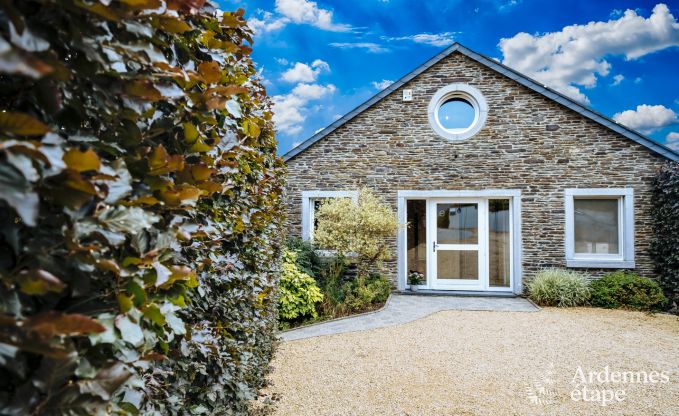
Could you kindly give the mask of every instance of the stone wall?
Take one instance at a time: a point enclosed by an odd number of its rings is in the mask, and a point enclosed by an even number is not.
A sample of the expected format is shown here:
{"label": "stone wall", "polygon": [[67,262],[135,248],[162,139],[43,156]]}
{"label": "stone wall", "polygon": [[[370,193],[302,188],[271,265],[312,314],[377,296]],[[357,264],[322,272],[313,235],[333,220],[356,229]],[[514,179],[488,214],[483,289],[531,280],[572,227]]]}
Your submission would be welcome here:
{"label": "stone wall", "polygon": [[[455,52],[287,162],[289,171],[287,190],[287,211],[290,234],[301,234],[301,191],[306,190],[354,190],[361,186],[372,188],[396,208],[398,190],[444,190],[522,189],[522,230],[524,283],[536,271],[545,266],[565,267],[564,226],[564,190],[568,188],[631,187],[635,191],[636,271],[653,277],[653,265],[648,253],[652,230],[650,211],[651,181],[664,159],[642,146],[519,84],[459,53]],[[482,130],[472,138],[458,142],[449,141],[435,134],[428,123],[427,110],[430,100],[438,89],[452,83],[466,83],[475,87],[485,96],[489,107],[488,119]],[[402,88],[413,89],[413,102],[402,102]],[[395,280],[396,270],[395,261],[390,264],[389,275]],[[587,269],[595,275],[607,271]],[[391,243],[396,257],[396,238]]]}

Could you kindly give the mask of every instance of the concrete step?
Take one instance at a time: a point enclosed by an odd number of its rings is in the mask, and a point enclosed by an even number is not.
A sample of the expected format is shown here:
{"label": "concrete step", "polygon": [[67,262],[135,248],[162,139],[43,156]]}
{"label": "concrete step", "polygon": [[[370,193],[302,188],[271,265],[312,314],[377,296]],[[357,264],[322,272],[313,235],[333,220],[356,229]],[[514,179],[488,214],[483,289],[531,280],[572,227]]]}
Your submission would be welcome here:
{"label": "concrete step", "polygon": [[443,290],[421,289],[419,291],[413,292],[409,290],[394,292],[400,295],[419,296],[440,296],[463,297],[493,297],[514,298],[519,296],[511,292],[483,291],[451,291]]}

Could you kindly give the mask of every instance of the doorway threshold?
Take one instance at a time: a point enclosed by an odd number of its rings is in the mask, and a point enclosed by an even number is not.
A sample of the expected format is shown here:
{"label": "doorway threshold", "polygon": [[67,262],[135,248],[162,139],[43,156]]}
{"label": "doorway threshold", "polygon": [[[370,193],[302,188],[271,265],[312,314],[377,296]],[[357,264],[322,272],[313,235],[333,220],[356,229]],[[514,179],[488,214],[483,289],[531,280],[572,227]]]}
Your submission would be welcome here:
{"label": "doorway threshold", "polygon": [[397,293],[404,295],[409,295],[418,296],[416,295],[430,296],[475,297],[493,297],[514,298],[519,296],[512,292],[490,291],[463,291],[423,289],[420,289],[415,292],[408,290],[398,291]]}

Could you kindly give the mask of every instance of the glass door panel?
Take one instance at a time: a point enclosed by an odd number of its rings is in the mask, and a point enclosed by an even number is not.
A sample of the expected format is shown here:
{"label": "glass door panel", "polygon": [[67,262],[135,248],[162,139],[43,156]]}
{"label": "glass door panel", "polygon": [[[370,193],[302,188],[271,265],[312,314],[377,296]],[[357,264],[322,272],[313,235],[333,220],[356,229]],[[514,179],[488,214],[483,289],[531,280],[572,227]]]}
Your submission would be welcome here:
{"label": "glass door panel", "polygon": [[510,276],[511,242],[510,205],[509,199],[490,199],[488,202],[488,230],[489,234],[488,238],[489,276],[489,287],[501,288],[510,286]]}
{"label": "glass door panel", "polygon": [[425,281],[421,284],[427,286],[426,278],[427,274],[427,249],[431,246],[427,244],[427,204],[426,200],[407,200],[406,210],[407,212],[407,228],[406,233],[407,255],[406,261],[407,263],[407,275],[416,272],[421,274]]}
{"label": "glass door panel", "polygon": [[437,257],[437,269],[438,273],[437,278],[440,280],[474,280],[478,279],[478,250],[439,250]]}
{"label": "glass door panel", "polygon": [[478,244],[478,204],[474,203],[440,203],[436,205],[437,209],[437,235],[436,240],[438,244]]}
{"label": "glass door panel", "polygon": [[[427,251],[426,268],[429,288],[442,290],[495,291],[506,291],[511,290],[513,282],[512,270],[514,266],[512,260],[514,253],[513,206],[512,199],[500,197],[490,198],[479,197],[469,198],[431,198],[427,200],[426,227]],[[408,264],[416,264],[410,257],[410,250]],[[408,241],[409,251],[411,247],[409,235]]]}
{"label": "glass door panel", "polygon": [[430,202],[431,217],[433,222],[431,235],[432,241],[431,252],[433,260],[430,264],[433,277],[432,281],[435,288],[459,290],[478,290],[483,283],[482,278],[485,268],[479,257],[485,240],[485,224],[479,219],[484,217],[481,213],[485,206],[481,200],[457,200],[435,200]]}

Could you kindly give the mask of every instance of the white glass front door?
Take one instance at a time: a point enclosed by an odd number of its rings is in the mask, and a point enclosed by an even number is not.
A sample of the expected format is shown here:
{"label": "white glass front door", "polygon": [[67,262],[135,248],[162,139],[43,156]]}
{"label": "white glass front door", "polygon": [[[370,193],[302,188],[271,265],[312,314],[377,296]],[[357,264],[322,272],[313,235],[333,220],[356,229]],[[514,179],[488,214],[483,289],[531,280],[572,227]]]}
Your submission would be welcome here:
{"label": "white glass front door", "polygon": [[428,280],[430,288],[441,290],[511,290],[511,244],[510,199],[467,198],[441,199],[428,199],[428,225],[427,230],[429,246],[428,267]]}
{"label": "white glass front door", "polygon": [[429,205],[431,252],[430,259],[431,282],[434,289],[465,290],[481,290],[483,285],[482,277],[487,275],[483,259],[484,255],[486,228],[483,219],[485,215],[485,208],[484,201],[472,199],[456,199],[452,200],[430,200]]}

